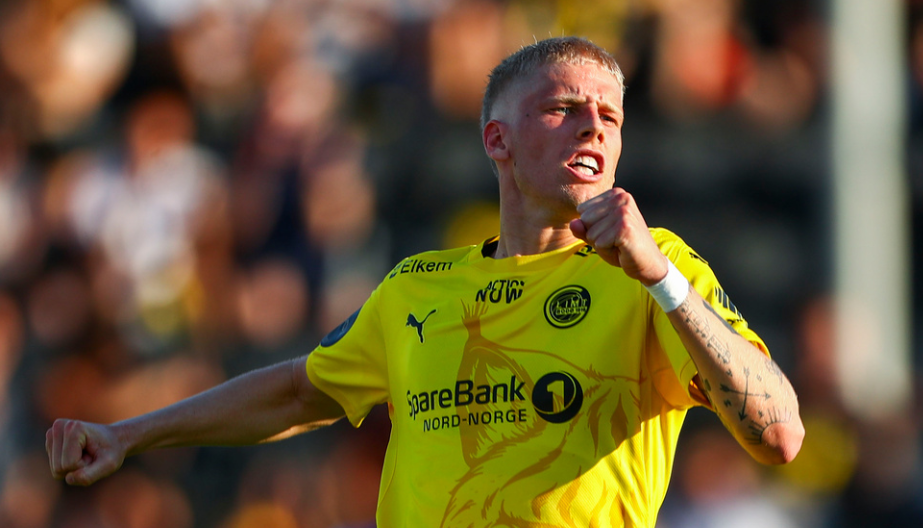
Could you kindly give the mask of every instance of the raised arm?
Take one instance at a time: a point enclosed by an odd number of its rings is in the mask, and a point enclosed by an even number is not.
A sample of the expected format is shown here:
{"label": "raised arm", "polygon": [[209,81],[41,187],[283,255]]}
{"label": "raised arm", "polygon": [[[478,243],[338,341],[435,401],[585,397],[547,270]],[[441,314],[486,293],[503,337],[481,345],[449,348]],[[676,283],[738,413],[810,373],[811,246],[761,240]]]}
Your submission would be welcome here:
{"label": "raised arm", "polygon": [[107,425],[58,418],[46,434],[46,447],[53,476],[73,485],[88,485],[116,471],[127,457],[157,448],[208,445],[236,446],[273,441],[329,424],[343,416],[344,412],[337,402],[318,389],[309,381],[305,369],[305,358],[301,357],[242,375],[204,392],[159,410],[133,418]]}
{"label": "raised arm", "polygon": [[701,385],[720,419],[735,438],[757,461],[767,464],[785,463],[793,459],[800,449],[804,433],[796,395],[790,383],[776,364],[723,320],[660,251],[650,234],[648,227],[630,194],[619,188],[614,188],[577,206],[581,218],[570,223],[573,233],[594,247],[599,255],[610,264],[622,267],[627,275],[639,281],[651,290],[667,294],[667,306],[658,299],[698,369]]}

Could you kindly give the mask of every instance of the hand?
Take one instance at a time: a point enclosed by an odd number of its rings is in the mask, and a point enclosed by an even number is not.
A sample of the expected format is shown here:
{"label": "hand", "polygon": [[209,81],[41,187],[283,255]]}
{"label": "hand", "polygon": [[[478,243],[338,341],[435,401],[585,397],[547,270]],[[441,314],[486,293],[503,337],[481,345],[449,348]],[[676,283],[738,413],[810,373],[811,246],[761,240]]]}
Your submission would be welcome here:
{"label": "hand", "polygon": [[570,229],[576,237],[588,243],[606,262],[622,268],[628,276],[647,285],[655,284],[665,277],[668,269],[666,258],[659,249],[650,233],[647,225],[632,196],[623,189],[617,187],[609,190],[578,205],[576,211],[582,215],[570,223]]}
{"label": "hand", "polygon": [[58,419],[46,433],[46,449],[52,474],[57,479],[63,479],[70,485],[87,486],[111,474],[121,467],[126,455],[126,450],[110,426],[72,420]]}

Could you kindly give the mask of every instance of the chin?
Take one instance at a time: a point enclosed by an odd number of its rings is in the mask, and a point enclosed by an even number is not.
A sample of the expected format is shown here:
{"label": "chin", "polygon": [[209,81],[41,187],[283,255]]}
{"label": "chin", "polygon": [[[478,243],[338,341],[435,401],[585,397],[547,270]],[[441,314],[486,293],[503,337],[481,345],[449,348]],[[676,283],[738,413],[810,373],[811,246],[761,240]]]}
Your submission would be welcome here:
{"label": "chin", "polygon": [[568,200],[574,207],[600,194],[609,188],[607,187],[599,187],[595,185],[581,184],[576,185],[569,185],[563,186],[563,191]]}

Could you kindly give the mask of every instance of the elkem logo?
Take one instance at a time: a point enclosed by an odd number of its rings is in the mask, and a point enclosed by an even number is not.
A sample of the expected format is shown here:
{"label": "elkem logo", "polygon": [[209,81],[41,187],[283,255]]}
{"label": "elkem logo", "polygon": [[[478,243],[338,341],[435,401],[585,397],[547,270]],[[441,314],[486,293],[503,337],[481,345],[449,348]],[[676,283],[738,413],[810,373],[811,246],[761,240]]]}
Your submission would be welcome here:
{"label": "elkem logo", "polygon": [[574,326],[584,319],[590,308],[590,294],[584,287],[577,285],[568,285],[557,290],[547,299],[544,308],[544,314],[548,323],[557,328],[568,328]]}
{"label": "elkem logo", "polygon": [[537,381],[532,392],[532,403],[538,415],[545,420],[552,423],[564,423],[574,418],[581,408],[584,397],[582,387],[574,376],[566,372],[560,371],[546,374]]}

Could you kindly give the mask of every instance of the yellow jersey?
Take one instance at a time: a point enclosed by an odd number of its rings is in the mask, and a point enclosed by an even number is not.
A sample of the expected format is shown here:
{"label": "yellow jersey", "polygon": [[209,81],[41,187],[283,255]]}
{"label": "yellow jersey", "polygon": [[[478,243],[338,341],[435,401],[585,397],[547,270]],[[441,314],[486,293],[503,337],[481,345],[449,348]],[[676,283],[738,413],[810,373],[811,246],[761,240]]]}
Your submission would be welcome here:
{"label": "yellow jersey", "polygon": [[[477,246],[424,253],[403,260],[389,273],[360,310],[322,340],[306,361],[310,381],[341,404],[352,424],[358,427],[373,406],[388,402],[392,427],[381,480],[377,518],[379,527],[589,527],[653,527],[670,479],[677,438],[688,407],[708,402],[693,382],[697,369],[662,310],[641,284],[601,259],[592,248],[581,242],[545,254],[497,259],[487,257],[493,239]],[[675,263],[701,295],[741,334],[765,351],[765,345],[730,302],[706,262],[672,232],[650,229],[662,252]]]}

